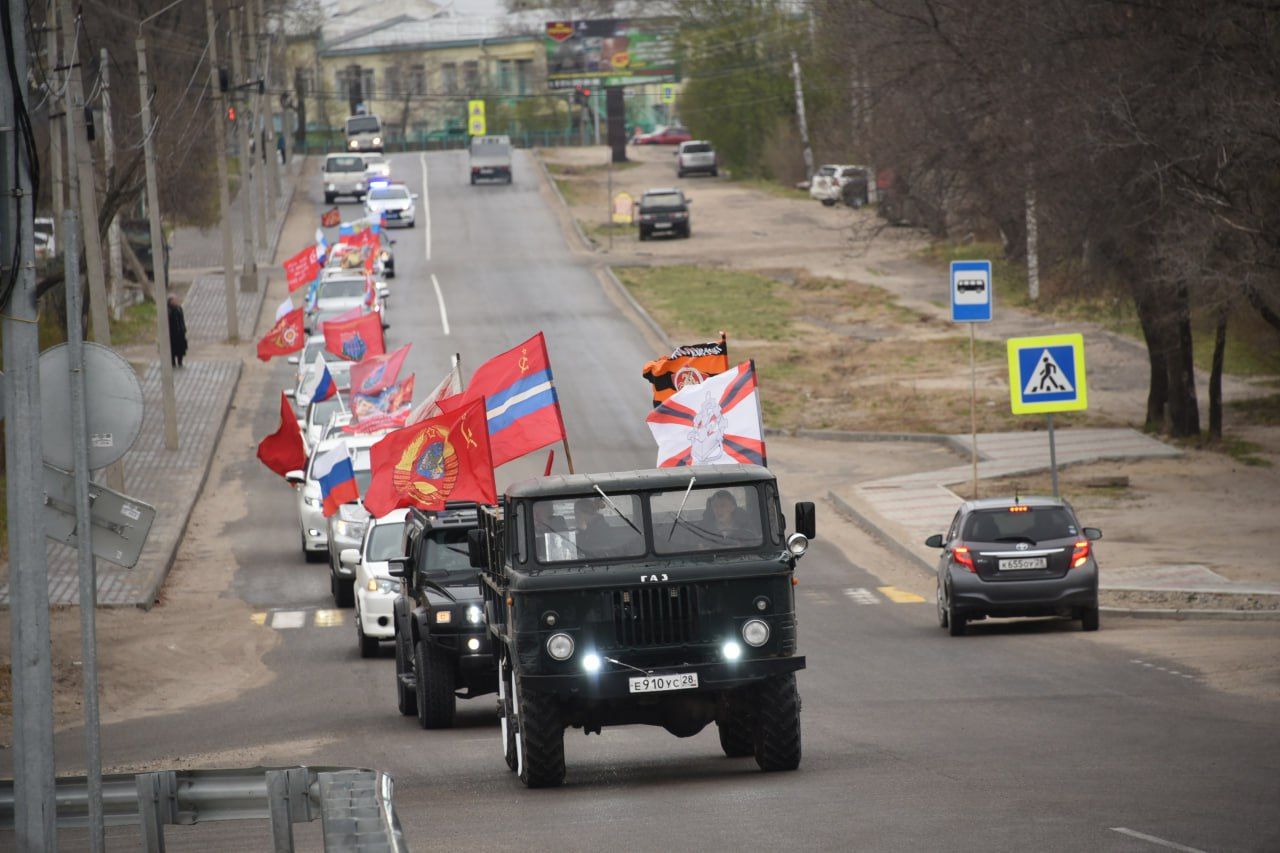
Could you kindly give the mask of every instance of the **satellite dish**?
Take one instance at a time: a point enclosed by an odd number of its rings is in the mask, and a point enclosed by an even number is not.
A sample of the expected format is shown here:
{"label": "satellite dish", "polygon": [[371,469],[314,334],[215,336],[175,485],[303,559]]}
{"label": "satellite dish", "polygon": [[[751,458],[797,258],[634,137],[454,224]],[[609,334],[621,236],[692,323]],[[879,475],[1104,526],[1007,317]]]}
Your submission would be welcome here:
{"label": "satellite dish", "polygon": [[[140,432],[144,413],[143,390],[140,380],[128,362],[113,350],[99,344],[87,342],[83,344],[87,424],[89,435],[89,466],[92,471],[106,467],[122,458],[136,440]],[[67,344],[60,344],[41,353],[39,361],[43,457],[47,464],[69,471],[74,469],[70,391],[70,356]]]}

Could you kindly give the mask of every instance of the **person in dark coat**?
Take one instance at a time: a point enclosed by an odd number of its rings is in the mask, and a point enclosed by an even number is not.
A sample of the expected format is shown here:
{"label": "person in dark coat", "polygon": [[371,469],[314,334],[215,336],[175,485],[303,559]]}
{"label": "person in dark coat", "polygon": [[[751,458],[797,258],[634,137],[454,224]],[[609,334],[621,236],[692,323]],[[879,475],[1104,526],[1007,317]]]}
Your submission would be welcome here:
{"label": "person in dark coat", "polygon": [[171,294],[168,298],[168,309],[169,332],[172,362],[174,366],[182,367],[184,357],[188,349],[188,344],[184,313],[177,296]]}

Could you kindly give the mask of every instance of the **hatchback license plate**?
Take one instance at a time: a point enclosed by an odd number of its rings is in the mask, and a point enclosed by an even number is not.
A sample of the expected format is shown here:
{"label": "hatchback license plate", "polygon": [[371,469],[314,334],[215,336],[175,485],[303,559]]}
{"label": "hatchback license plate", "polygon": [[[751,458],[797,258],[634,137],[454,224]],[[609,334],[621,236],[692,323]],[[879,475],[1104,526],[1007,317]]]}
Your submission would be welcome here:
{"label": "hatchback license plate", "polygon": [[698,688],[698,676],[696,672],[680,674],[633,677],[629,678],[629,693],[635,693],[662,692]]}
{"label": "hatchback license plate", "polygon": [[1000,571],[1046,569],[1047,567],[1047,558],[1042,557],[1038,558],[1002,559],[998,562]]}
{"label": "hatchback license plate", "polygon": [[660,229],[667,229],[672,227],[672,223],[666,222],[655,223],[655,228]]}

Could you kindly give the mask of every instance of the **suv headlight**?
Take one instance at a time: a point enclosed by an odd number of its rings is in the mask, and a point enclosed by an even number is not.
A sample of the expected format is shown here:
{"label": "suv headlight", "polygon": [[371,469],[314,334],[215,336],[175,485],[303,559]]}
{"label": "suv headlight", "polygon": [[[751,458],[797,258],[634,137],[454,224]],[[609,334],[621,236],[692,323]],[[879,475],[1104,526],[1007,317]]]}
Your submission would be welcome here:
{"label": "suv headlight", "polygon": [[366,187],[363,181],[357,181],[355,185],[355,190],[362,190]]}
{"label": "suv headlight", "polygon": [[307,507],[320,508],[322,505],[322,499],[318,497],[304,496],[304,502]]}
{"label": "suv headlight", "polygon": [[761,620],[755,619],[747,621],[743,626],[742,633],[744,641],[749,645],[757,648],[764,645],[768,641],[770,634],[770,629],[767,623]]}
{"label": "suv headlight", "polygon": [[333,191],[336,189],[336,185],[332,183],[327,183],[326,186],[327,191]]}
{"label": "suv headlight", "polygon": [[569,659],[572,655],[574,650],[574,641],[568,634],[562,633],[557,633],[548,638],[546,646],[548,654],[555,660],[562,661]]}
{"label": "suv headlight", "polygon": [[334,524],[335,533],[341,536],[354,539],[360,538],[363,534],[365,526],[363,522],[349,521],[339,519]]}
{"label": "suv headlight", "polygon": [[369,592],[379,592],[388,594],[397,592],[399,588],[399,582],[391,579],[377,578],[370,578],[367,583],[366,587]]}

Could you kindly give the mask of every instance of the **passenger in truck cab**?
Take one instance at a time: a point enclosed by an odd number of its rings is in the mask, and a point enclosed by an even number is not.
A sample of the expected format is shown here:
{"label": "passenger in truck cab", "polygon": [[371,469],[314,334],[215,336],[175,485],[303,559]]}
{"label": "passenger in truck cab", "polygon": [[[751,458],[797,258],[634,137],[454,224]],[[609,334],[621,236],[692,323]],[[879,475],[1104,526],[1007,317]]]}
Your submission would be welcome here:
{"label": "passenger in truck cab", "polygon": [[534,502],[532,514],[535,535],[540,536],[546,533],[562,533],[567,531],[567,526],[563,518],[554,514],[554,505],[549,501]]}

